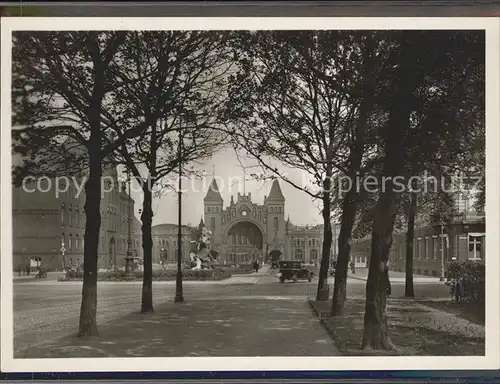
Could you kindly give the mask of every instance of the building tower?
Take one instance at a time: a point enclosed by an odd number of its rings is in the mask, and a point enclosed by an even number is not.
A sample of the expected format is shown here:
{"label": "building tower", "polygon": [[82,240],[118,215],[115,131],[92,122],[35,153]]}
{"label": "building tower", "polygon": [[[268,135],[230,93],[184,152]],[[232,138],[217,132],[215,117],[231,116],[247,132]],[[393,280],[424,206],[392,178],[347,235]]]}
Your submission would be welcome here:
{"label": "building tower", "polygon": [[278,180],[274,179],[269,195],[265,200],[264,203],[267,214],[267,219],[265,224],[267,235],[268,253],[275,251],[284,252],[285,230],[285,214],[284,210],[285,204],[285,199],[280,187]]}
{"label": "building tower", "polygon": [[214,176],[210,186],[204,199],[204,215],[205,219],[204,222],[208,229],[212,230],[212,244],[219,246],[222,241],[222,219],[221,221],[223,206],[223,200],[221,194],[220,194],[218,185]]}

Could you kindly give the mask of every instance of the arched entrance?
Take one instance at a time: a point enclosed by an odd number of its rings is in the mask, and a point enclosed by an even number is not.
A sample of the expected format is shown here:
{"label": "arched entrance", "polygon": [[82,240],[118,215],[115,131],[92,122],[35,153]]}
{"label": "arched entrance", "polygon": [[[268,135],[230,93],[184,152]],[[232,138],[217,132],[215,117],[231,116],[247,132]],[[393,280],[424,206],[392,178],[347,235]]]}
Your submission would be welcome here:
{"label": "arched entrance", "polygon": [[246,264],[261,258],[263,246],[263,237],[262,232],[257,225],[249,221],[241,221],[232,226],[227,233],[227,242],[228,248],[226,257],[229,264]]}
{"label": "arched entrance", "polygon": [[109,242],[108,255],[108,265],[111,269],[111,267],[116,268],[117,264],[116,263],[116,248],[115,239],[112,237]]}

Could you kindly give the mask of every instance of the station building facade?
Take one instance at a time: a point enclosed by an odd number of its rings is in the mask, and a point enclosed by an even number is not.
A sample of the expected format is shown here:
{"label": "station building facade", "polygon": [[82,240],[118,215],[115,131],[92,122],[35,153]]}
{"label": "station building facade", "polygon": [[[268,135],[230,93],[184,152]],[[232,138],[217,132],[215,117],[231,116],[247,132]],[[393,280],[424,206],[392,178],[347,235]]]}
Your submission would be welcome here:
{"label": "station building facade", "polygon": [[220,262],[227,264],[240,264],[258,260],[268,263],[275,259],[298,260],[305,262],[317,262],[321,257],[321,252],[324,229],[322,225],[310,226],[303,226],[293,225],[289,218],[285,220],[286,210],[286,200],[283,194],[278,179],[273,181],[268,195],[264,196],[264,202],[260,204],[252,200],[251,193],[245,194],[238,193],[235,200],[232,195],[229,203],[225,205],[217,184],[216,178],[214,178],[204,199],[204,223],[213,232],[212,239],[213,248],[220,254]]}
{"label": "station building facade", "polygon": [[[465,197],[457,194],[454,199],[455,209],[456,214],[452,220],[445,224],[434,224],[424,217],[417,218],[415,225],[415,233],[413,241],[413,268],[414,274],[441,276],[441,265],[443,264],[446,273],[448,264],[454,261],[472,261],[481,262],[485,260],[485,213],[476,209],[475,199],[476,192],[473,191],[469,196]],[[406,249],[406,231],[394,233],[390,254],[390,270],[401,272],[405,271]],[[351,256],[358,266],[369,267],[371,236],[352,241]]]}

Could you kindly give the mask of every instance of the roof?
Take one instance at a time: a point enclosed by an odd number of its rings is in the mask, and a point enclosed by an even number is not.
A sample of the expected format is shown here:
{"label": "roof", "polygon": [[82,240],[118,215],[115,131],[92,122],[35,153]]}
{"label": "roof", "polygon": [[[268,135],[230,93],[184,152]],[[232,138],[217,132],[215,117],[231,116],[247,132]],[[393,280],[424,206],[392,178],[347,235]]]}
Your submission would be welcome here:
{"label": "roof", "polygon": [[[172,231],[173,230],[177,230],[178,226],[177,224],[166,223],[160,224],[159,224],[152,226],[153,233],[154,231],[163,230],[168,230]],[[181,225],[181,228],[191,231],[195,230],[196,229],[187,225]]]}
{"label": "roof", "polygon": [[204,201],[223,202],[222,196],[221,195],[219,191],[219,188],[215,178],[214,178],[210,186],[204,199]]}
{"label": "roof", "polygon": [[276,178],[273,182],[269,195],[267,198],[269,201],[269,199],[274,200],[285,200],[284,196],[281,190],[279,183],[277,179]]}

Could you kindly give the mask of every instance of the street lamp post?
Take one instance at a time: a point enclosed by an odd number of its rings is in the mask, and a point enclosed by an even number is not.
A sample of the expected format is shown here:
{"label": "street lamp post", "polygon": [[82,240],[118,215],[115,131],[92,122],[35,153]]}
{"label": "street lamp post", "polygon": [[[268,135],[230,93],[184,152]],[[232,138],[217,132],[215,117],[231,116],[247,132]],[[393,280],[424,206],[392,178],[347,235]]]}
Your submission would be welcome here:
{"label": "street lamp post", "polygon": [[133,273],[133,264],[132,241],[131,227],[132,221],[132,214],[131,193],[131,179],[129,171],[127,170],[128,195],[127,219],[128,221],[128,230],[127,249],[125,261],[125,271],[124,280],[133,280],[135,277]]}
{"label": "street lamp post", "polygon": [[62,260],[63,266],[63,271],[65,267],[66,268],[65,254],[66,250],[65,246],[64,237],[61,242],[61,250],[60,248]]}
{"label": "street lamp post", "polygon": [[444,281],[445,279],[445,270],[444,243],[444,224],[441,220],[441,264],[440,281]]}
{"label": "street lamp post", "polygon": [[177,265],[176,288],[176,292],[174,302],[176,303],[180,303],[184,302],[182,283],[182,251],[181,247],[182,243],[182,230],[181,226],[182,208],[182,163],[181,159],[182,153],[182,134],[179,128],[179,143],[178,154],[179,168],[178,191],[178,252]]}

